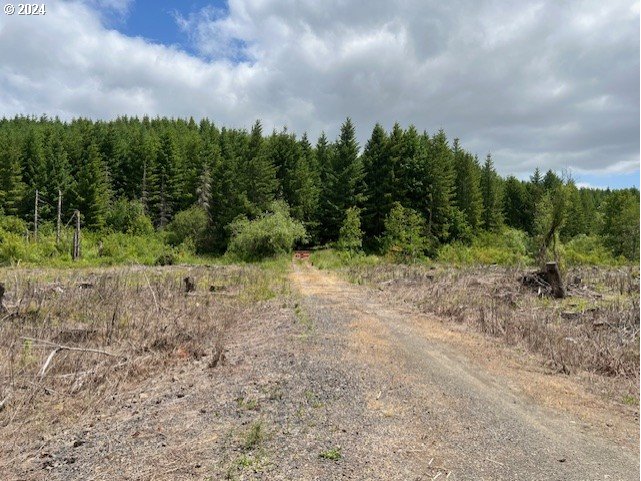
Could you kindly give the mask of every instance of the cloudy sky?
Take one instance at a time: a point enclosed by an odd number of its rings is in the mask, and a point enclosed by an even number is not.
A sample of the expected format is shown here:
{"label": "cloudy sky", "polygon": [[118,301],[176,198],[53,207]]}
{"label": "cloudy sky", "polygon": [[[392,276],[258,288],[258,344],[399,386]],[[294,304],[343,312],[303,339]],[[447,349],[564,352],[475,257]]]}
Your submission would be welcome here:
{"label": "cloudy sky", "polygon": [[396,0],[236,0],[222,1],[45,0],[46,16],[0,15],[0,115],[43,114],[69,119],[80,116],[106,120],[123,114],[208,117],[220,124],[247,127],[257,118],[262,119],[266,130],[283,127],[315,137],[324,129],[332,138],[347,115],[356,122],[360,142],[364,144],[376,120],[388,128],[396,121],[433,132],[441,128],[481,158],[490,151],[500,172],[525,178],[536,167],[569,170],[578,182],[598,186],[639,186],[639,3],[626,0],[590,1]]}

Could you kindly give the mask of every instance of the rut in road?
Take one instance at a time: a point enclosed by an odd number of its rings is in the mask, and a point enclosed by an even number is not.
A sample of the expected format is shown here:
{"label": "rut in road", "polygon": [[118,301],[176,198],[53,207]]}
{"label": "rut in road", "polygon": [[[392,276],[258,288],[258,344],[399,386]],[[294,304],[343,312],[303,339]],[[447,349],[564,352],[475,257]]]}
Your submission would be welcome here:
{"label": "rut in road", "polygon": [[[295,263],[292,278],[313,321],[330,318],[336,322],[337,332],[341,332],[339,325],[347,325],[346,334],[349,338],[350,354],[344,361],[348,363],[355,359],[367,365],[366,375],[390,381],[389,385],[369,394],[369,409],[381,409],[406,427],[407,439],[416,439],[416,446],[402,446],[405,453],[417,452],[413,460],[404,459],[405,466],[413,464],[417,479],[424,479],[418,474],[436,459],[444,479],[479,480],[639,480],[639,460],[634,438],[622,443],[599,436],[599,432],[572,415],[540,406],[510,382],[486,371],[442,339],[445,328],[438,322],[404,308],[393,306],[377,300],[373,290],[350,284],[306,264]],[[398,462],[398,457],[391,451],[383,454],[390,465]]]}

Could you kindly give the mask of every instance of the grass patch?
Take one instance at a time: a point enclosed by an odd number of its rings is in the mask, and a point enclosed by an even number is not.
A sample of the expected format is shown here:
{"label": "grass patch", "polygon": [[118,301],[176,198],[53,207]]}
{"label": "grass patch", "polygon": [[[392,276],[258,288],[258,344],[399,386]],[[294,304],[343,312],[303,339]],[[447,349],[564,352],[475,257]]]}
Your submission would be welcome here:
{"label": "grass patch", "polygon": [[320,458],[335,461],[342,459],[341,447],[335,447],[328,450],[321,452],[319,455]]}
{"label": "grass patch", "polygon": [[243,448],[246,450],[253,450],[259,447],[265,439],[266,435],[265,429],[262,421],[257,421],[251,424],[249,429],[246,433],[243,442]]}

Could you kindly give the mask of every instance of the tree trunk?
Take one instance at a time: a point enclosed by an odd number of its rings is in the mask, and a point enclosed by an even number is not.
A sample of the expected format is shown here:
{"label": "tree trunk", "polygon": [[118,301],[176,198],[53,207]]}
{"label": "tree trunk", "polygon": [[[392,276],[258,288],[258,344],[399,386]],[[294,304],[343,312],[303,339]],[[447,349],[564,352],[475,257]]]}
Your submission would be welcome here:
{"label": "tree trunk", "polygon": [[557,262],[546,262],[546,274],[547,280],[551,287],[553,297],[558,298],[564,298],[566,295],[566,291],[562,281],[561,275],[558,266]]}

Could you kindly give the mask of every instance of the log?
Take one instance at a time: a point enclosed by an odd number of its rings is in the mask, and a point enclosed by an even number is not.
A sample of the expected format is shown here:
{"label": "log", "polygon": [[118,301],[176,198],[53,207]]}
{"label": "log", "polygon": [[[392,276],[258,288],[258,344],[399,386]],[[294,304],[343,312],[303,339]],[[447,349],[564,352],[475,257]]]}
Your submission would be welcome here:
{"label": "log", "polygon": [[547,262],[545,271],[546,275],[547,281],[550,285],[552,292],[553,297],[558,299],[566,297],[566,291],[562,281],[561,274],[557,262]]}

